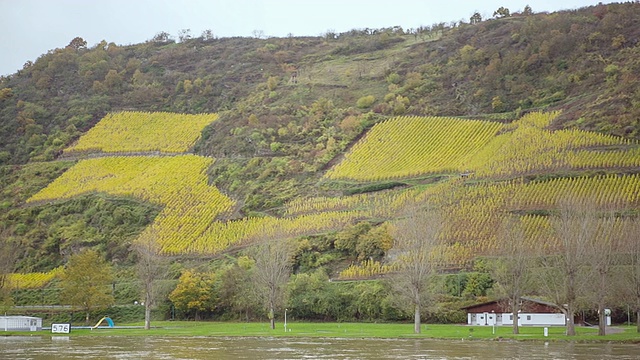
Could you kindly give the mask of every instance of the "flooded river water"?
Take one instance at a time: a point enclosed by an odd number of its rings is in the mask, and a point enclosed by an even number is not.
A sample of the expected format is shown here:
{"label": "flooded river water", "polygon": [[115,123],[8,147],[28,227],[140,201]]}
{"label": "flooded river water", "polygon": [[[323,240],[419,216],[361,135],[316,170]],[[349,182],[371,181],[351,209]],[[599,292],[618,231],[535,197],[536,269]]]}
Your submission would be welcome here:
{"label": "flooded river water", "polygon": [[298,338],[177,337],[78,336],[74,337],[54,336],[12,336],[0,338],[0,359],[7,359],[618,359],[640,359],[640,346],[629,344],[580,344],[560,342],[528,342],[409,339],[366,339]]}

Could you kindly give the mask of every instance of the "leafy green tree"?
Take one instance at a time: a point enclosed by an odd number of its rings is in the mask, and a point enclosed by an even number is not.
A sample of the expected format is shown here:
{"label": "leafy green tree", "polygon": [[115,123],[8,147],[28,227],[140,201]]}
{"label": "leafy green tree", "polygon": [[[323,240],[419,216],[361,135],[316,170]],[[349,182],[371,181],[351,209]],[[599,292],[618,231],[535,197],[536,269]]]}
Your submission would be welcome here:
{"label": "leafy green tree", "polygon": [[250,321],[252,316],[256,313],[260,306],[251,285],[251,278],[253,269],[255,262],[250,258],[246,256],[240,256],[235,264],[226,269],[220,275],[220,289],[219,302],[220,306],[235,314],[236,317],[242,318],[246,321]]}
{"label": "leafy green tree", "polygon": [[365,109],[371,107],[375,101],[375,97],[372,95],[367,95],[369,96],[364,96],[358,99],[356,106],[361,109]]}
{"label": "leafy green tree", "polygon": [[166,43],[172,41],[171,36],[170,34],[164,31],[157,33],[151,40],[151,42],[160,43]]}
{"label": "leafy green tree", "polygon": [[493,16],[495,16],[497,18],[509,17],[510,16],[510,12],[509,9],[501,6],[495,12],[494,10]]}
{"label": "leafy green tree", "polygon": [[378,259],[382,258],[391,247],[393,242],[393,239],[389,233],[387,223],[379,226],[371,228],[368,232],[359,236],[355,249],[358,255],[358,260],[363,260],[371,258]]}
{"label": "leafy green tree", "polygon": [[340,250],[344,252],[349,255],[356,255],[359,238],[365,234],[371,229],[371,223],[364,221],[355,225],[347,227],[345,230],[340,232],[336,235],[336,239],[334,244],[336,249]]}
{"label": "leafy green tree", "polygon": [[81,37],[75,37],[75,38],[71,40],[71,41],[67,47],[72,49],[74,50],[85,49],[87,45],[87,42]]}
{"label": "leafy green tree", "polygon": [[492,98],[492,100],[491,105],[493,110],[497,112],[501,112],[505,110],[505,105],[502,100],[500,96],[496,96]]}
{"label": "leafy green tree", "polygon": [[114,304],[114,298],[112,294],[110,286],[113,282],[112,268],[101,256],[99,253],[93,250],[87,250],[71,256],[61,276],[61,299],[63,303],[68,304],[85,312],[86,313],[85,324],[89,324],[90,311],[106,308]]}
{"label": "leafy green tree", "polygon": [[475,12],[470,18],[470,24],[476,24],[481,22],[482,21],[482,17],[480,13],[479,12]]}
{"label": "leafy green tree", "polygon": [[492,287],[493,283],[493,279],[489,273],[481,272],[472,272],[468,274],[466,283],[465,288],[462,293],[463,297],[472,298],[482,296],[486,296],[488,290]]}
{"label": "leafy green tree", "polygon": [[331,297],[331,292],[329,279],[324,270],[319,269],[312,273],[303,273],[293,276],[289,282],[287,288],[288,296],[287,307],[291,309],[291,315],[299,318],[321,320],[325,320],[330,315],[332,304],[336,302]]}
{"label": "leafy green tree", "polygon": [[270,76],[267,80],[267,87],[269,91],[273,91],[277,88],[279,80],[278,81],[278,77],[274,76]]}
{"label": "leafy green tree", "polygon": [[200,313],[206,311],[212,310],[215,306],[217,300],[215,297],[217,293],[214,288],[216,280],[216,274],[196,272],[193,270],[185,270],[180,277],[177,286],[169,295],[169,299],[177,309],[188,314],[193,314],[195,320],[200,320]]}

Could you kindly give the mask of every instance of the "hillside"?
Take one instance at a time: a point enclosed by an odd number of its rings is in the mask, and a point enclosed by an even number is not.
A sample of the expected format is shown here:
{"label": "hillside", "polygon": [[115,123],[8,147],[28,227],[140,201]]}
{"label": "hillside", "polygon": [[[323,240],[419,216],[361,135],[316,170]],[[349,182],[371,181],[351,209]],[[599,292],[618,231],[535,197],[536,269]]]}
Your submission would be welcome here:
{"label": "hillside", "polygon": [[[568,12],[523,15],[407,31],[397,28],[354,31],[321,37],[189,39],[178,44],[161,36],[142,44],[119,46],[105,41],[89,48],[78,38],[63,49],[54,49],[12,76],[0,78],[0,240],[20,248],[15,272],[36,272],[33,288],[51,279],[71,253],[92,246],[125,273],[134,260],[128,246],[138,238],[152,236],[159,239],[163,253],[186,265],[206,258],[219,266],[244,248],[262,240],[283,237],[300,239],[293,270],[308,274],[322,267],[330,277],[367,278],[390,270],[382,265],[390,250],[389,230],[405,209],[428,200],[445,213],[444,254],[450,270],[472,270],[477,257],[490,254],[497,244],[500,216],[507,214],[521,221],[527,239],[552,252],[558,240],[548,231],[550,215],[568,197],[592,198],[599,207],[636,215],[640,206],[640,3],[597,5]],[[358,274],[358,265],[378,268]]]}

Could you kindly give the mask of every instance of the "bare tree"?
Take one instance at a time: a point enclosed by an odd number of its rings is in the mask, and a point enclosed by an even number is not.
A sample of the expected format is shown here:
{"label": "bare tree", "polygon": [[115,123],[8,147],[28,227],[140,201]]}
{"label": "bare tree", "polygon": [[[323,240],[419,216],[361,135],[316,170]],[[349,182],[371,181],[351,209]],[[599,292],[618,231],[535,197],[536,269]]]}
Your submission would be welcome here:
{"label": "bare tree", "polygon": [[254,38],[259,39],[263,38],[265,35],[263,30],[260,30],[256,29],[252,31],[252,34]]}
{"label": "bare tree", "polygon": [[436,274],[442,258],[438,251],[443,247],[438,246],[443,227],[443,220],[441,214],[434,209],[424,209],[412,208],[407,210],[407,217],[397,222],[393,232],[394,244],[390,254],[394,257],[395,271],[389,275],[390,283],[400,300],[411,305],[414,312],[414,333],[421,333],[421,310],[427,305],[429,294],[429,285]]}
{"label": "bare tree", "polygon": [[251,254],[255,261],[252,277],[254,287],[257,296],[261,301],[268,313],[271,329],[275,329],[275,312],[283,304],[284,288],[290,276],[293,247],[290,241],[282,233],[263,240],[253,247]]}
{"label": "bare tree", "polygon": [[181,43],[185,41],[189,40],[192,38],[191,33],[191,29],[181,29],[180,31],[179,29],[178,36],[179,40]]}
{"label": "bare tree", "polygon": [[494,287],[500,295],[506,297],[508,300],[513,320],[513,334],[519,334],[519,327],[518,316],[520,309],[521,296],[527,291],[531,290],[533,286],[533,281],[532,270],[536,256],[536,252],[533,245],[527,241],[520,219],[507,215],[504,220],[497,239],[496,254],[498,257],[491,262],[491,271],[492,277],[496,282]]}
{"label": "bare tree", "polygon": [[214,35],[212,30],[208,29],[207,29],[203,31],[201,35],[202,40],[207,41],[213,40],[215,39],[215,35]]}
{"label": "bare tree", "polygon": [[616,263],[619,259],[622,234],[622,221],[616,216],[614,212],[610,211],[595,217],[594,221],[597,225],[596,233],[590,239],[588,257],[588,263],[590,267],[590,279],[587,283],[590,289],[587,296],[590,301],[597,306],[599,322],[598,329],[598,335],[602,336],[606,335],[606,320],[605,307],[607,302],[613,300],[611,296],[614,285],[613,277]]}
{"label": "bare tree", "polygon": [[145,310],[145,329],[150,329],[151,323],[151,309],[155,306],[160,294],[167,292],[160,288],[158,282],[166,277],[168,269],[168,259],[161,255],[161,247],[153,231],[151,231],[138,239],[132,246],[137,255],[137,264],[136,264],[138,276],[142,286]]}
{"label": "bare tree", "polygon": [[587,201],[572,198],[561,203],[556,214],[552,215],[551,224],[557,239],[557,247],[555,253],[541,257],[540,282],[540,290],[554,301],[565,313],[567,324],[566,335],[575,336],[575,326],[574,319],[579,303],[580,297],[584,295],[584,289],[588,276],[585,265],[588,260],[589,247],[592,242],[592,238],[596,235],[598,226],[593,209]]}
{"label": "bare tree", "polygon": [[628,259],[622,273],[622,289],[626,290],[624,294],[628,301],[632,303],[632,308],[636,314],[637,318],[637,332],[640,333],[640,218],[634,217],[625,224],[623,236],[624,238],[625,251]]}

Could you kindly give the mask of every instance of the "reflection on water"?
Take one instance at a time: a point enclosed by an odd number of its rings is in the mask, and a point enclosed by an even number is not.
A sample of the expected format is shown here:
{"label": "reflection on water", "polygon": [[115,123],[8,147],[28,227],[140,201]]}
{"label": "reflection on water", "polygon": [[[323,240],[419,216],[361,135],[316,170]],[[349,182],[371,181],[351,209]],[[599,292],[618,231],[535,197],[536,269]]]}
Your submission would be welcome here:
{"label": "reflection on water", "polygon": [[126,337],[122,336],[104,337],[13,336],[0,338],[0,358],[5,359],[208,359],[638,359],[638,349],[637,345],[615,344],[581,344],[565,343],[475,341],[415,339],[370,339],[298,338],[178,337]]}

